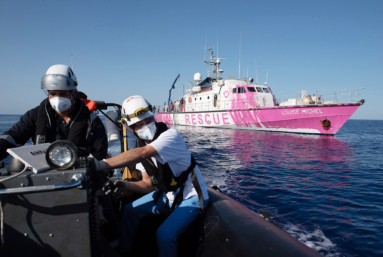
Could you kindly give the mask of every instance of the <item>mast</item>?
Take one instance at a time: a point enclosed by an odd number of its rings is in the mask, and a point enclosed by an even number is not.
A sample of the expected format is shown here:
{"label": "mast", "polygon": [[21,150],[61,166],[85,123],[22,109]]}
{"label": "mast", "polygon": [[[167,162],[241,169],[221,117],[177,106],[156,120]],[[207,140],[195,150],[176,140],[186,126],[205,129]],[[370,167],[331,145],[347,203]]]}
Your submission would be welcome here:
{"label": "mast", "polygon": [[[216,73],[216,74],[215,78],[218,83],[219,77],[219,68],[221,60],[227,60],[224,58],[218,58],[218,46],[217,49],[217,57],[213,56],[213,48],[211,48],[210,47],[206,49],[210,52],[210,62],[208,63],[211,67],[212,69],[212,73]],[[208,70],[208,77],[210,77],[210,70]],[[205,60],[204,63],[207,63]],[[217,43],[218,45],[218,41],[217,39]],[[214,60],[216,61],[213,61]]]}
{"label": "mast", "polygon": [[239,55],[239,80],[240,78],[240,71],[241,57],[241,32],[240,34],[240,40]]}

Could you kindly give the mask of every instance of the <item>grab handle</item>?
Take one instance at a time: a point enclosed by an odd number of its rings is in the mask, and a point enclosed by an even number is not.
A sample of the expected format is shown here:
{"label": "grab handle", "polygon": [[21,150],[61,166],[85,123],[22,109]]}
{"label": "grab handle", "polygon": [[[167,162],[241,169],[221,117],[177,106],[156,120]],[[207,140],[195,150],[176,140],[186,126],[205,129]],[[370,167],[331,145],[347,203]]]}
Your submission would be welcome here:
{"label": "grab handle", "polygon": [[12,188],[0,189],[0,197],[3,196],[15,195],[28,194],[45,192],[58,191],[66,190],[74,188],[82,188],[83,186],[83,181],[85,181],[85,177],[83,174],[79,173],[72,176],[71,179],[72,182],[67,183],[63,184],[48,185],[42,186],[20,187],[16,188]]}

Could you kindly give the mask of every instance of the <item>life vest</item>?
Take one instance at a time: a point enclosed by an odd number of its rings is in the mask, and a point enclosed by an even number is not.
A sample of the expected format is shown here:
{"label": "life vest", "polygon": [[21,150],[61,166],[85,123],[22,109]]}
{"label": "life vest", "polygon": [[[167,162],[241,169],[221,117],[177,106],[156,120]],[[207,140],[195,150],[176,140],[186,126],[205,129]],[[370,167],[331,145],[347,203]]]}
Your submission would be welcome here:
{"label": "life vest", "polygon": [[[187,181],[189,174],[192,174],[192,182],[195,189],[198,195],[200,203],[200,210],[203,214],[203,198],[202,191],[198,182],[194,169],[197,164],[192,154],[191,157],[191,162],[190,166],[177,177],[175,177],[168,163],[162,164],[157,161],[157,167],[153,162],[151,158],[145,160],[141,162],[152,181],[153,185],[162,191],[166,193],[170,192],[174,192],[180,189],[175,198],[172,206],[171,211],[175,209],[176,205],[178,205],[182,202],[183,198],[183,191],[185,186],[185,182]],[[168,129],[165,123],[159,122],[155,124],[157,128],[153,141],[157,139],[160,135]],[[147,146],[143,139],[137,138],[136,147],[142,147]],[[161,194],[158,193],[154,201],[156,202]]]}
{"label": "life vest", "polygon": [[[86,147],[89,143],[93,134],[91,130],[93,121],[97,118],[97,115],[86,108],[84,103],[77,98],[75,102],[75,106],[72,112],[72,116],[70,128],[67,136],[66,140],[70,141],[78,147]],[[51,107],[48,97],[42,101],[38,109],[37,113],[37,117],[35,135],[32,139],[34,144],[39,144],[56,141],[55,133],[54,129],[56,129],[56,124],[53,120],[55,116],[55,110]]]}
{"label": "life vest", "polygon": [[94,101],[86,99],[82,99],[81,97],[81,99],[89,110],[93,112],[94,111],[96,110],[97,106],[97,105]]}

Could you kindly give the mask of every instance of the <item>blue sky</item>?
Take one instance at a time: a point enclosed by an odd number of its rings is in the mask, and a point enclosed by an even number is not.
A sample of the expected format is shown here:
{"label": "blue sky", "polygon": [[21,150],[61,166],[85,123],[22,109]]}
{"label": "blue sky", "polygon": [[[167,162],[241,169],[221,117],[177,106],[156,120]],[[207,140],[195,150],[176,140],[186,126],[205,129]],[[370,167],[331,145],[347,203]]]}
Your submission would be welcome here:
{"label": "blue sky", "polygon": [[78,79],[80,91],[84,91],[90,99],[121,104],[124,99],[132,95],[139,94],[155,105],[167,99],[170,86],[177,75],[182,74],[173,93],[174,97],[181,97],[183,83],[193,80],[194,73],[201,72],[204,78],[207,74],[203,62],[206,36],[208,47],[217,45],[217,28],[219,43],[219,57],[226,58],[220,67],[225,70],[224,76],[238,76],[240,33],[241,37],[241,75],[249,66],[249,77],[255,77],[255,59],[257,63],[259,84],[265,82],[267,69],[269,70],[268,84],[276,95],[293,96],[305,88],[310,94],[317,90],[323,90],[364,87],[361,97],[367,101],[351,118],[358,119],[383,119],[380,104],[383,92],[383,1],[168,1],[66,1],[38,0],[18,1],[2,0],[0,4],[0,85],[1,91],[0,114],[22,114],[39,104],[46,97],[40,89],[40,80],[50,65],[63,64],[71,65],[71,55],[74,55],[74,71]]}

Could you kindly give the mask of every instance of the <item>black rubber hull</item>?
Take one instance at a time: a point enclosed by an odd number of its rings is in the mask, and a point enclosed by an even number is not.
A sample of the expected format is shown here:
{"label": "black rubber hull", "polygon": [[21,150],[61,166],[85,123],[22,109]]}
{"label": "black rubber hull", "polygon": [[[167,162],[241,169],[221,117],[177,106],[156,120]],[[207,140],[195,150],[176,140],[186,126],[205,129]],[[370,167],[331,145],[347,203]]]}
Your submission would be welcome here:
{"label": "black rubber hull", "polygon": [[261,217],[227,196],[214,190],[209,188],[210,203],[207,209],[207,216],[204,222],[205,227],[204,231],[205,237],[203,241],[197,248],[196,256],[293,256],[322,256],[284,231],[270,223]]}

